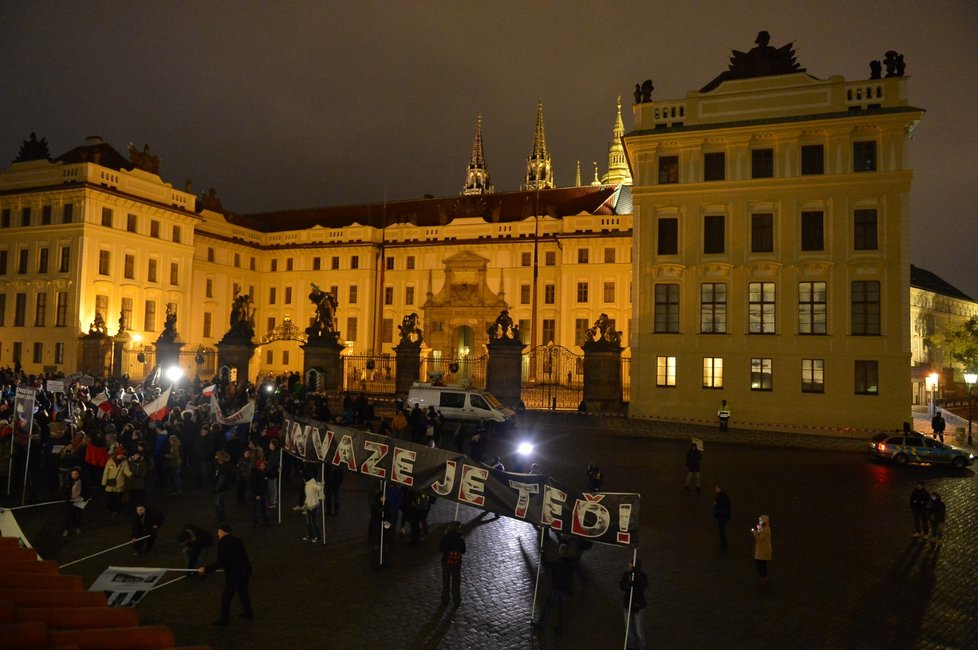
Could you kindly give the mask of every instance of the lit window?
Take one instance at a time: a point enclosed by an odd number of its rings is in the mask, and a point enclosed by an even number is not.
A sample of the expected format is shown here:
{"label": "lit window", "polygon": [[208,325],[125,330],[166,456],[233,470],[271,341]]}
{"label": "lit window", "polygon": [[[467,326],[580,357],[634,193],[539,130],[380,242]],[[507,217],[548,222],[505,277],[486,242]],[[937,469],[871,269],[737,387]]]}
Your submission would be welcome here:
{"label": "lit window", "polygon": [[751,391],[772,391],[773,379],[772,366],[773,362],[771,358],[751,358]]}
{"label": "lit window", "polygon": [[659,387],[676,387],[676,357],[672,356],[659,356],[657,359],[657,366],[656,385]]}
{"label": "lit window", "polygon": [[703,371],[703,387],[711,389],[719,389],[723,387],[723,358],[719,357],[709,357],[704,358]]}

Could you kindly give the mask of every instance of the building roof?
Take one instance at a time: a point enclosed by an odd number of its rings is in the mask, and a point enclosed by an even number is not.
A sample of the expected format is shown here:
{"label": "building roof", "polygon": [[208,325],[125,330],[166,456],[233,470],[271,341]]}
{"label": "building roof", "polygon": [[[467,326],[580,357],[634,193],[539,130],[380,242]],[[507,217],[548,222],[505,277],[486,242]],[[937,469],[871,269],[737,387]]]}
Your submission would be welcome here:
{"label": "building roof", "polygon": [[130,160],[121,154],[108,143],[97,136],[93,136],[86,139],[84,144],[74,148],[54,159],[65,164],[73,164],[89,162],[119,171],[124,170],[132,170],[135,166]]}
{"label": "building roof", "polygon": [[924,269],[911,265],[911,272],[910,285],[913,287],[933,292],[942,295],[971,302],[975,302],[972,298],[949,283],[937,275]]}
{"label": "building roof", "polygon": [[226,217],[230,223],[263,232],[298,230],[315,227],[338,228],[354,224],[382,226],[404,223],[420,226],[435,226],[444,225],[457,218],[481,218],[487,222],[516,222],[536,214],[559,218],[581,214],[608,215],[623,213],[615,208],[622,204],[623,208],[629,188],[620,186],[587,186],[535,191],[526,191],[440,198],[427,198],[394,202],[288,210],[241,215],[226,213]]}

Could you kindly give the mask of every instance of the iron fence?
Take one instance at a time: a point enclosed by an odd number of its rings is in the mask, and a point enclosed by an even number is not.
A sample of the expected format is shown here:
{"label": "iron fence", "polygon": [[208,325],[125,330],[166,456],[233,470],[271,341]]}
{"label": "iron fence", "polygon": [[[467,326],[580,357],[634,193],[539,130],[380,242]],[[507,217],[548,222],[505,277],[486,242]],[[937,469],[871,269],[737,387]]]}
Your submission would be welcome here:
{"label": "iron fence", "polygon": [[487,355],[476,357],[470,356],[460,357],[428,357],[421,359],[420,381],[432,381],[439,377],[444,384],[461,384],[470,386],[474,388],[484,389],[486,385],[486,370],[488,359]]}
{"label": "iron fence", "polygon": [[352,354],[342,356],[343,369],[342,376],[344,391],[361,392],[377,395],[388,394],[394,394],[396,390],[396,357],[388,355]]}
{"label": "iron fence", "polygon": [[582,398],[584,377],[583,362],[584,357],[562,346],[547,344],[531,350],[523,354],[521,399],[527,408],[546,409],[577,409]]}

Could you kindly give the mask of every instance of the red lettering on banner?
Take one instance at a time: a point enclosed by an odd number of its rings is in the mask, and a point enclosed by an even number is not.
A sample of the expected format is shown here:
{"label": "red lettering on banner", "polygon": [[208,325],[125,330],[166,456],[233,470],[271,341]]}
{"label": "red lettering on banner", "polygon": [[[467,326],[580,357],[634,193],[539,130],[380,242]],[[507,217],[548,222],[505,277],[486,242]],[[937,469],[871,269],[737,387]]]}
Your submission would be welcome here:
{"label": "red lettering on banner", "polygon": [[481,507],[485,502],[484,491],[485,485],[485,481],[490,473],[485,469],[463,464],[462,472],[459,491],[459,501]]}
{"label": "red lettering on banner", "polygon": [[577,499],[574,506],[571,533],[586,537],[599,537],[608,531],[610,524],[610,514],[607,508],[599,503],[606,495],[584,493],[585,500]]}
{"label": "red lettering on banner", "polygon": [[449,496],[453,491],[456,473],[457,465],[455,460],[448,460],[445,464],[445,472],[442,481],[433,482],[430,487],[432,491],[441,496]]}
{"label": "red lettering on banner", "polygon": [[350,471],[357,472],[357,463],[354,450],[352,437],[345,433],[341,438],[331,461],[332,464],[338,466],[344,463]]}
{"label": "red lettering on banner", "polygon": [[322,440],[320,429],[317,427],[312,429],[311,436],[313,447],[319,460],[324,462],[334,435],[332,431],[327,430],[326,433],[325,441]]}
{"label": "red lettering on banner", "polygon": [[619,531],[617,534],[617,540],[619,543],[626,544],[630,544],[630,533],[627,532],[629,527],[631,512],[632,508],[631,504],[619,504]]}
{"label": "red lettering on banner", "polygon": [[549,485],[545,485],[543,495],[543,506],[541,514],[541,524],[550,526],[556,530],[563,530],[563,521],[561,516],[563,505],[566,501],[567,497],[566,493]]}
{"label": "red lettering on banner", "polygon": [[514,516],[525,519],[528,509],[531,494],[535,494],[539,493],[539,485],[535,483],[526,483],[510,480],[508,485],[519,493],[514,511]]}
{"label": "red lettering on banner", "polygon": [[387,455],[390,445],[380,442],[365,440],[364,445],[365,450],[373,452],[362,464],[360,470],[361,473],[382,479],[386,478],[387,473],[385,469],[377,467],[377,464]]}
{"label": "red lettering on banner", "polygon": [[286,439],[291,451],[301,456],[304,456],[305,448],[305,442],[304,427],[298,422],[292,422],[291,428],[288,432]]}
{"label": "red lettering on banner", "polygon": [[408,486],[414,485],[414,477],[410,475],[413,471],[413,464],[417,456],[417,452],[411,450],[395,447],[393,454],[393,459],[391,473],[391,481]]}

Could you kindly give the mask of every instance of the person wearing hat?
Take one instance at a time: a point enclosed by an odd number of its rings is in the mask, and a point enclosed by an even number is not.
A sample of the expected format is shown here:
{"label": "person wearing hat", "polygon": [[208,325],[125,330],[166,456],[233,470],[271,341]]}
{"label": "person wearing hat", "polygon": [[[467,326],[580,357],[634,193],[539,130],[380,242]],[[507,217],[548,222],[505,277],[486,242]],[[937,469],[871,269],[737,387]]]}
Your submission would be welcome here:
{"label": "person wearing hat", "polygon": [[641,560],[636,559],[634,564],[629,564],[620,581],[620,588],[624,593],[624,600],[623,605],[625,621],[628,628],[627,640],[626,644],[628,648],[634,648],[638,650],[645,650],[646,646],[645,629],[645,611],[646,605],[645,590],[648,585],[648,577],[641,569]]}
{"label": "person wearing hat", "polygon": [[104,468],[101,482],[106,496],[106,509],[110,514],[115,515],[122,509],[122,497],[126,488],[126,477],[131,474],[123,445],[117,445],[110,456]]}
{"label": "person wearing hat", "polygon": [[219,451],[214,454],[214,459],[217,464],[215,472],[215,485],[214,489],[215,501],[215,514],[218,521],[225,521],[225,504],[227,495],[235,481],[234,468],[231,463],[229,454],[223,451]]}
{"label": "person wearing hat", "polygon": [[761,515],[756,526],[750,530],[755,538],[754,555],[755,564],[760,577],[759,586],[763,587],[767,587],[768,583],[768,569],[767,564],[772,558],[772,548],[770,522],[768,515]]}
{"label": "person wearing hat", "polygon": [[442,555],[442,604],[447,605],[449,598],[449,591],[451,591],[452,602],[456,607],[460,605],[461,598],[460,591],[460,573],[462,557],[466,550],[465,541],[460,532],[461,526],[460,521],[453,521],[448,524],[448,529],[438,545]]}
{"label": "person wearing hat", "polygon": [[238,537],[232,534],[232,529],[228,523],[220,523],[217,530],[218,543],[216,561],[206,566],[198,568],[198,573],[202,575],[223,569],[225,573],[225,583],[221,599],[221,609],[219,618],[213,621],[213,625],[226,626],[230,624],[230,608],[234,594],[238,593],[243,609],[243,618],[249,620],[255,619],[249,592],[249,581],[253,571],[247,551],[242,540]]}

